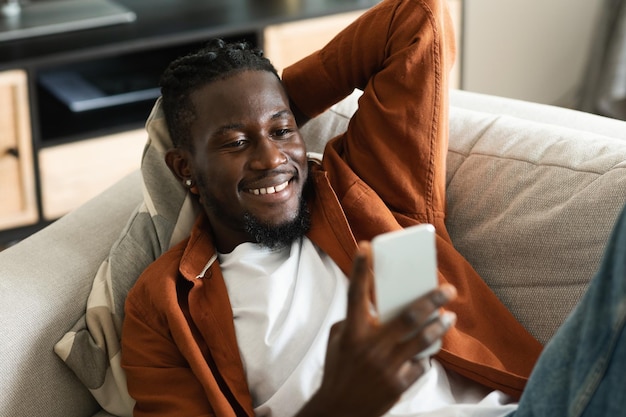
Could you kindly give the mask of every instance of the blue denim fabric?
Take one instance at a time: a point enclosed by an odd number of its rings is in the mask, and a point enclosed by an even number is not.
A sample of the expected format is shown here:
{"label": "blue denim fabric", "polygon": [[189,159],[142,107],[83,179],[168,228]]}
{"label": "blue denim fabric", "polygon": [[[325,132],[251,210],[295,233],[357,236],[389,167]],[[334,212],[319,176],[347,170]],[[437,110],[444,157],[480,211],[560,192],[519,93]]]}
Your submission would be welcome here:
{"label": "blue denim fabric", "polygon": [[579,304],[546,347],[531,376],[516,412],[512,413],[515,417],[536,416],[626,416],[626,333],[624,329],[626,320],[626,209],[617,222],[599,270]]}

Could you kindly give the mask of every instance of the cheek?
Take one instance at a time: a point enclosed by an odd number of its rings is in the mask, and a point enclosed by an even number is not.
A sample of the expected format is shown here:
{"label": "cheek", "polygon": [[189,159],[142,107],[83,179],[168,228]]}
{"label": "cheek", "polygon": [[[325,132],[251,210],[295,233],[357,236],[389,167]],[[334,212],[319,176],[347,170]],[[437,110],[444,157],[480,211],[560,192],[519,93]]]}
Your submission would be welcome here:
{"label": "cheek", "polygon": [[210,213],[223,217],[227,214],[235,214],[239,212],[238,208],[237,197],[233,191],[227,192],[226,187],[220,185],[213,180],[213,181],[203,176],[198,181],[198,200],[208,215]]}
{"label": "cheek", "polygon": [[205,166],[200,169],[195,170],[195,174],[198,180],[198,183],[202,189],[200,195],[206,194],[209,199],[214,200],[227,200],[235,198],[238,190],[238,186],[240,179],[240,171],[239,166],[236,161],[217,161],[207,158],[204,162]]}
{"label": "cheek", "polygon": [[289,153],[292,159],[297,162],[301,165],[307,165],[307,152],[306,145],[301,138],[297,141],[295,141],[289,149]]}

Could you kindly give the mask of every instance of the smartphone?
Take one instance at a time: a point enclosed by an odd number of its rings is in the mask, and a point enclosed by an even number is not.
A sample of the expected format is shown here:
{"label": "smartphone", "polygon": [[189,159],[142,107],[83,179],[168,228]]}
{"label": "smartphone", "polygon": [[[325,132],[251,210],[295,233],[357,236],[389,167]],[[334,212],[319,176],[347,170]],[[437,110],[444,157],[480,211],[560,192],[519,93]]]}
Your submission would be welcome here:
{"label": "smartphone", "polygon": [[[380,321],[384,323],[395,316],[412,301],[438,286],[435,235],[435,227],[430,224],[421,224],[376,236],[372,241],[373,261],[377,307]],[[440,340],[421,353],[417,357],[425,357],[436,353],[440,348]]]}

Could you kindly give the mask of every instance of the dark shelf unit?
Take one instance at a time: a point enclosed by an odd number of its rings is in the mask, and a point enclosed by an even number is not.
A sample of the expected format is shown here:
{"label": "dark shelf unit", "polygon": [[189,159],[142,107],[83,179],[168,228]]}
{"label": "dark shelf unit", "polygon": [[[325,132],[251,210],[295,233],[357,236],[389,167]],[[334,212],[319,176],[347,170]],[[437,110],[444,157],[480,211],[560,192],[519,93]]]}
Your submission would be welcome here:
{"label": "dark shelf unit", "polygon": [[[36,123],[40,129],[38,146],[43,147],[139,128],[143,125],[159,93],[158,88],[159,77],[171,61],[202,46],[206,42],[202,40],[183,44],[123,53],[114,55],[39,68],[34,72],[36,101],[38,109]],[[103,92],[105,96],[114,98],[135,93],[146,93],[136,98],[130,98],[127,102],[108,104],[97,104],[85,110],[74,111],[48,88],[41,83],[42,77],[51,74],[70,74]],[[237,40],[243,40],[258,46],[257,33],[246,33],[236,36]]]}
{"label": "dark shelf unit", "polygon": [[41,82],[41,77],[54,72],[75,72],[89,82],[104,83],[113,76],[119,76],[119,84],[133,79],[148,85],[122,87],[128,90],[148,88],[157,82],[161,72],[172,59],[198,47],[212,38],[244,39],[256,46],[263,46],[263,29],[269,25],[319,17],[366,9],[376,4],[379,0],[328,0],[295,2],[284,0],[114,0],[136,13],[137,19],[133,22],[32,38],[0,42],[0,71],[15,69],[25,70],[28,76],[29,100],[35,181],[40,220],[37,224],[0,231],[0,244],[22,239],[51,222],[44,220],[41,199],[41,182],[37,153],[44,148],[142,127],[154,102],[154,97],[128,103],[77,112],[73,111]]}

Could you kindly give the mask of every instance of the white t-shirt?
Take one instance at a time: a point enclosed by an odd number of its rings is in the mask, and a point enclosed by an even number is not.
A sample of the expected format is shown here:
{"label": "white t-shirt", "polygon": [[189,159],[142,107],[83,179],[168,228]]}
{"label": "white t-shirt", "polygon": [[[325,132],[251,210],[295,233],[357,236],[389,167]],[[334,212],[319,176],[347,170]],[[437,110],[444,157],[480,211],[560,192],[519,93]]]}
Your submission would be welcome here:
{"label": "white t-shirt", "polygon": [[[331,326],[346,316],[348,280],[332,259],[305,237],[294,242],[290,247],[274,250],[251,243],[241,244],[228,254],[218,254],[233,311],[237,340],[257,416],[293,416],[315,392],[321,383],[328,337]],[[457,374],[447,371],[436,360],[430,359],[431,367],[403,396],[387,415],[392,416],[504,416],[516,408],[506,395],[498,391],[491,391]]]}

